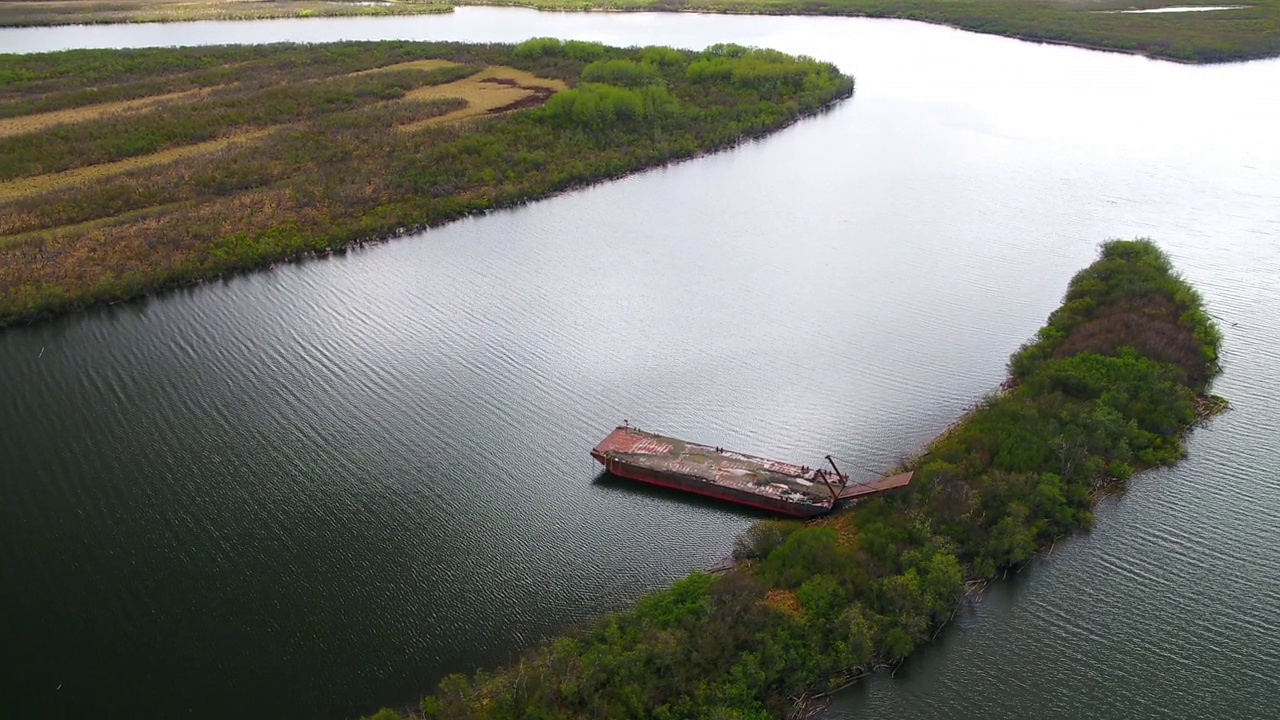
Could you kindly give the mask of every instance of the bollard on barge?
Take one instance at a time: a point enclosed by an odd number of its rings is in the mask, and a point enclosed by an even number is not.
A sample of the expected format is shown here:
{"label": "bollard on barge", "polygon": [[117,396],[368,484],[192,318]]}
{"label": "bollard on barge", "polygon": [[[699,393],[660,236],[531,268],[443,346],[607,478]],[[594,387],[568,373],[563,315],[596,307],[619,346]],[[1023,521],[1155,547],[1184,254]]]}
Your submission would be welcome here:
{"label": "bollard on barge", "polygon": [[614,475],[666,487],[704,495],[797,517],[811,517],[830,512],[840,500],[862,497],[906,485],[911,481],[912,472],[863,483],[849,483],[849,477],[840,471],[830,455],[826,456],[830,469],[801,466],[676,439],[624,425],[616,428],[591,451],[591,455]]}

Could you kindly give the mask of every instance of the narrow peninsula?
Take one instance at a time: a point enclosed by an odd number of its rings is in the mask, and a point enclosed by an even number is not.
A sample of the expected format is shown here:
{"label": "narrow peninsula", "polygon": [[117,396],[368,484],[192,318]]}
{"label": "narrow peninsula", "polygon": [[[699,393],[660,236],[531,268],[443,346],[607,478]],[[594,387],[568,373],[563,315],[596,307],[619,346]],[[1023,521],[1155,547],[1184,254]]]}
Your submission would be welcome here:
{"label": "narrow peninsula", "polygon": [[[1024,565],[1041,548],[1094,524],[1093,506],[1100,495],[1121,488],[1135,472],[1177,461],[1184,453],[1183,437],[1196,423],[1221,409],[1225,402],[1206,393],[1217,366],[1221,337],[1196,291],[1176,275],[1167,257],[1149,240],[1106,242],[1097,261],[1074,277],[1063,302],[1032,341],[1012,356],[1007,382],[908,464],[918,477],[910,486],[814,522],[767,520],[756,524],[736,542],[737,567],[719,576],[697,573],[642,599],[632,608],[546,643],[508,667],[470,676],[451,674],[409,714],[444,720],[715,718],[747,720],[809,716],[823,708],[827,694],[882,666],[892,666],[929,642],[956,612],[965,595]],[[403,713],[385,708],[375,718],[393,720]]]}
{"label": "narrow peninsula", "polygon": [[540,38],[513,45],[388,42],[77,51],[0,57],[0,327],[313,254],[325,254],[493,209],[512,206],[575,187],[722,148],[787,126],[853,94],[853,80],[828,63],[733,45],[717,45],[699,53],[658,47],[620,49],[593,43]]}

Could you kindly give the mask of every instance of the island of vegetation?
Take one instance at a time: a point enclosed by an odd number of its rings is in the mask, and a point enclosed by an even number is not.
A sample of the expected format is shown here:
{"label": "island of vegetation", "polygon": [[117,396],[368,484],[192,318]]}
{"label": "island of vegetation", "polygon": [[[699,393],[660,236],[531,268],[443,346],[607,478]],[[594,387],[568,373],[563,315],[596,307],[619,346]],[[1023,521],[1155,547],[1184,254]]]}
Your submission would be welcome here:
{"label": "island of vegetation", "polygon": [[581,185],[730,145],[780,128],[852,94],[854,81],[829,64],[767,50],[720,44],[698,53],[659,47],[619,49],[593,43],[540,38],[513,45],[394,42],[81,51],[0,57],[0,327],[310,254],[325,253],[496,208],[507,207]]}
{"label": "island of vegetation", "polygon": [[[1093,506],[1100,495],[1123,488],[1133,473],[1180,459],[1185,435],[1198,421],[1222,409],[1226,402],[1205,393],[1217,369],[1220,335],[1193,288],[1175,274],[1167,257],[1149,240],[1107,242],[1096,262],[1073,278],[1064,301],[1034,339],[1011,357],[1008,381],[909,463],[917,478],[910,486],[815,522],[762,520],[739,538],[734,554],[741,564],[723,575],[695,573],[668,589],[643,597],[632,610],[615,614],[532,650],[514,665],[491,672],[450,675],[408,715],[444,720],[592,720],[705,718],[719,720],[756,720],[809,716],[822,709],[827,694],[876,669],[897,663],[937,635],[969,593],[1024,565],[1038,550],[1094,524]],[[386,708],[373,717],[394,720],[406,713]]]}
{"label": "island of vegetation", "polygon": [[[396,15],[447,12],[455,5],[508,5],[550,10],[656,11],[751,14],[858,16],[915,20],[1034,41],[1075,45],[1194,63],[1240,60],[1280,56],[1280,0],[1088,0],[377,0],[116,0],[108,4],[93,0],[0,0],[0,27],[61,24],[356,15]],[[1169,5],[1178,8],[1218,8],[1206,11],[1163,12]]]}

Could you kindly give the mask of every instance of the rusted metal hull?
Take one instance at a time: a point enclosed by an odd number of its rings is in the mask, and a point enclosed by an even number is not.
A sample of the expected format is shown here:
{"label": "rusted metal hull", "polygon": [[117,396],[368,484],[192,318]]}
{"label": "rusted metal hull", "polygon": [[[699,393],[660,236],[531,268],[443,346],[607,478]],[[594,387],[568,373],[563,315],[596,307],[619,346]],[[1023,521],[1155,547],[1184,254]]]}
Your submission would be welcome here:
{"label": "rusted metal hull", "polygon": [[613,474],[630,479],[703,495],[797,517],[809,517],[829,512],[835,505],[839,488],[830,485],[826,471],[731,451],[623,426],[615,429],[592,450],[592,456]]}
{"label": "rusted metal hull", "polygon": [[851,484],[829,455],[830,470],[792,464],[687,441],[626,426],[616,428],[590,452],[613,475],[797,517],[811,517],[830,512],[841,500],[852,500],[906,485],[911,481],[911,473]]}
{"label": "rusted metal hull", "polygon": [[795,517],[813,517],[830,511],[832,506],[798,504],[712,483],[690,476],[631,465],[619,460],[606,458],[593,453],[594,457],[612,474],[629,479],[724,500],[760,509],[781,513]]}

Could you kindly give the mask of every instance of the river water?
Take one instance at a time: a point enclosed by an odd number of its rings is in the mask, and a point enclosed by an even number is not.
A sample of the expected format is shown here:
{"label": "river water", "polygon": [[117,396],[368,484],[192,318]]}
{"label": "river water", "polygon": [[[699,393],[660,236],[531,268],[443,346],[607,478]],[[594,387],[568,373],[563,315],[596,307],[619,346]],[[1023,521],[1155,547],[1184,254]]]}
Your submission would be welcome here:
{"label": "river water", "polygon": [[542,14],[524,10],[468,8],[446,16],[0,30],[0,49],[25,52],[64,48],[388,38],[512,41],[538,35],[695,47],[728,40],[827,58],[858,77],[857,95],[831,112],[740,148],[333,258],[309,261],[0,334],[0,648],[11,664],[0,685],[12,716],[342,717],[413,699],[445,673],[506,662],[540,639],[597,616],[724,556],[753,515],[600,477],[586,451],[620,421],[811,465],[830,451],[859,473],[887,467],[924,443],[1003,378],[1005,358],[1035,331],[1104,238],[1156,237],[1205,296],[1227,332],[1226,373],[1216,387],[1235,407],[1193,437],[1185,464],[1136,479],[1129,493],[1100,507],[1097,528],[991,592],[905,667],[841,694],[832,717],[1270,717],[1280,690],[1280,422],[1276,340],[1280,323],[1280,61],[1198,68],[894,21],[639,14]]}

